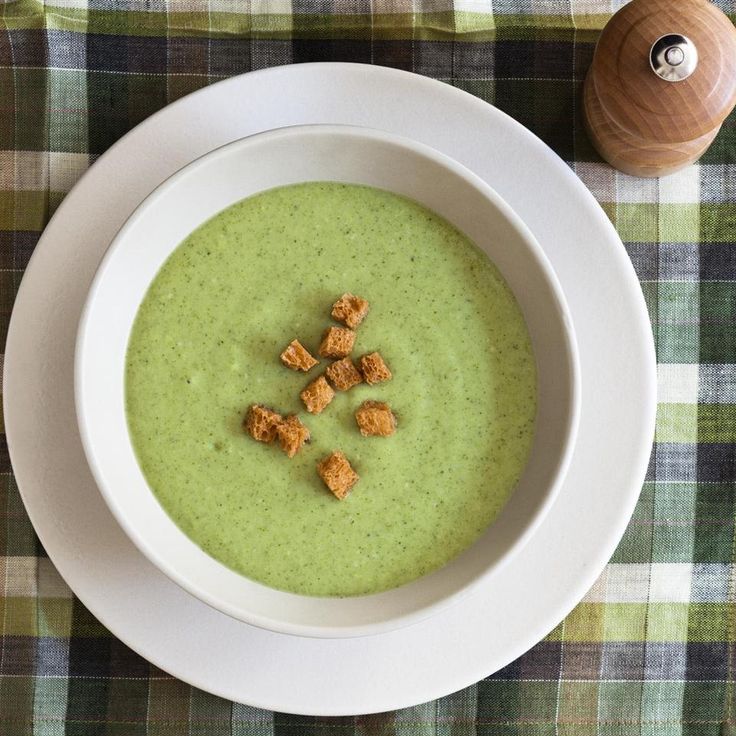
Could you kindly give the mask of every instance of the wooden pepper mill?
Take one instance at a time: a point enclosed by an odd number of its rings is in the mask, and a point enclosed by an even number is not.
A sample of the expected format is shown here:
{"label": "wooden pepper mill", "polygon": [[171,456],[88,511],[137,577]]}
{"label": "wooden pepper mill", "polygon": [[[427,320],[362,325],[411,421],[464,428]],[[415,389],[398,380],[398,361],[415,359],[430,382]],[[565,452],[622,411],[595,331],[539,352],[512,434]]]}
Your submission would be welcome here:
{"label": "wooden pepper mill", "polygon": [[613,16],[602,32],[585,82],[583,107],[587,131],[596,149],[615,168],[632,175],[650,177],[667,175],[687,166],[703,154],[716,136],[724,120],[736,104],[736,29],[727,16],[707,0],[633,0]]}

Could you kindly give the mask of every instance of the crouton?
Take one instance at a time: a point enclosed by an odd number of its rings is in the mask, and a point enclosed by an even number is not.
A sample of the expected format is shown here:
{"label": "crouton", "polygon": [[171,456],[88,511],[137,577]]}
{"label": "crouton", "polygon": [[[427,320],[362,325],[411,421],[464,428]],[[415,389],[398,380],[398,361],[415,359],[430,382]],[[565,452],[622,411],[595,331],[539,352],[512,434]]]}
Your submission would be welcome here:
{"label": "crouton", "polygon": [[335,320],[344,324],[351,329],[357,328],[366,316],[369,310],[369,303],[364,299],[349,293],[345,293],[340,298],[332,307],[331,315]]}
{"label": "crouton", "polygon": [[362,376],[348,356],[342,359],[333,363],[327,367],[326,372],[327,377],[335,389],[342,391],[346,391],[350,389],[354,386],[362,382]]}
{"label": "crouton", "polygon": [[308,412],[314,414],[320,414],[335,396],[335,392],[327,382],[324,376],[321,375],[307,386],[300,394],[300,396]]}
{"label": "crouton", "polygon": [[282,416],[262,405],[254,404],[249,409],[244,420],[243,425],[246,432],[255,440],[261,442],[270,443],[275,439],[278,427],[282,420]]}
{"label": "crouton", "polygon": [[374,352],[361,357],[359,361],[360,370],[366,382],[370,385],[390,380],[392,376],[391,372],[381,356],[378,352]]}
{"label": "crouton", "polygon": [[290,369],[300,371],[307,372],[319,363],[299,341],[295,339],[283,351],[280,356],[282,363]]}
{"label": "crouton", "polygon": [[358,482],[359,478],[358,474],[354,471],[345,455],[340,451],[333,451],[331,454],[318,463],[317,470],[320,476],[329,489],[339,500],[343,500],[348,494],[352,487]]}
{"label": "crouton", "polygon": [[294,457],[304,444],[310,440],[310,433],[307,427],[301,422],[297,416],[290,415],[277,426],[277,435],[281,449],[286,453],[289,458]]}
{"label": "crouton", "polygon": [[342,327],[330,327],[324,332],[321,343],[318,350],[320,356],[328,358],[343,358],[350,354],[353,348],[356,334],[350,329]]}
{"label": "crouton", "polygon": [[363,402],[359,408],[355,411],[355,417],[362,436],[379,436],[384,437],[392,435],[396,429],[396,418],[388,404],[381,402],[369,400]]}

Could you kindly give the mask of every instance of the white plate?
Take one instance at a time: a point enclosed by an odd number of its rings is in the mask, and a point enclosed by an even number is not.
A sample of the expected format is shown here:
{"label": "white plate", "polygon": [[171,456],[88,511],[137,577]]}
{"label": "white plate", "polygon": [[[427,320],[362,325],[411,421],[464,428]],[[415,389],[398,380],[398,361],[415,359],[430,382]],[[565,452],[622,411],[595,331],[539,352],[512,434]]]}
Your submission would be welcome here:
{"label": "white plate", "polygon": [[[552,629],[587,591],[615,549],[636,503],[651,449],[656,402],[654,349],[646,309],[632,266],[612,226],[587,189],[549,148],[504,113],[448,85],[399,71],[352,64],[311,64],[276,68],[226,80],[180,100],[148,119],[107,151],[66,198],[40,240],[21,285],[10,326],[5,363],[5,417],[11,456],[23,499],[46,550],[79,599],[119,638],[159,667],[207,691],[259,707],[295,713],[333,715],[386,711],[433,699],[473,683],[515,659]],[[539,530],[515,559],[459,604],[411,627],[371,637],[331,640],[300,638],[251,627],[212,610],[171,582],[138,552],[112,518],[90,475],[76,428],[73,399],[73,351],[77,322],[94,270],[115,232],[146,195],[166,177],[200,155],[231,140],[274,127],[309,123],[360,124],[412,137],[446,153],[484,178],[516,211],[535,234],[556,270],[576,325],[582,378],[582,403],[578,441],[565,484]]]}

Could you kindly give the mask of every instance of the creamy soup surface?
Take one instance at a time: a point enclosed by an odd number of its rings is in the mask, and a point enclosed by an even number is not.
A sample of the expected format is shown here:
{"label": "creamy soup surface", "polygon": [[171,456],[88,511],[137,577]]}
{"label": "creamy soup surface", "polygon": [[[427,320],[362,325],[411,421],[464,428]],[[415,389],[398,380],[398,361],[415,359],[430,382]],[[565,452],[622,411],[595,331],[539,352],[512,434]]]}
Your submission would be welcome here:
{"label": "creamy soup surface", "polygon": [[[281,590],[316,596],[367,595],[398,586],[443,566],[472,544],[500,513],[522,471],[532,443],[536,405],[535,363],[525,323],[515,299],[494,265],[472,242],[443,219],[410,200],[370,187],[329,183],[307,183],[268,191],[237,203],[199,227],[172,254],[153,281],[136,318],[127,353],[126,404],[130,433],[144,475],[162,506],[181,529],[208,554],[247,577]],[[308,415],[298,393],[328,365],[327,359],[307,375],[286,369],[278,354],[295,337],[315,354],[333,302],[346,290],[370,300],[371,311],[359,329],[353,358],[378,349],[394,373],[391,382],[340,392],[320,416]],[[242,429],[243,415],[252,403],[263,403],[285,414],[297,413],[312,433],[312,442],[291,460],[277,446],[254,442]],[[345,501],[337,501],[316,473],[316,463],[336,448],[343,451],[362,478]],[[398,416],[398,430],[389,438],[360,436],[354,411],[367,398],[388,402]]]}

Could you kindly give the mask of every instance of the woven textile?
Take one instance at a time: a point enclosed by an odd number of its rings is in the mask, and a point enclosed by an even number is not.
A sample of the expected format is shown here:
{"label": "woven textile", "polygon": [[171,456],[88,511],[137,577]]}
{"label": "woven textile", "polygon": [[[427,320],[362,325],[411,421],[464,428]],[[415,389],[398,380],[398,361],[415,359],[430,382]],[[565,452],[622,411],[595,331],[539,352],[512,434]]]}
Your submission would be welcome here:
{"label": "woven textile", "polygon": [[[639,504],[621,544],[600,579],[567,619],[526,655],[477,685],[438,701],[397,712],[366,717],[321,719],[275,714],[224,701],[179,682],[125,648],[76,601],[41,548],[23,508],[3,440],[0,459],[0,736],[73,734],[228,735],[376,734],[501,735],[736,735],[736,582],[735,578],[736,450],[736,116],[731,117],[700,164],[664,180],[639,180],[615,173],[592,152],[579,120],[581,86],[599,32],[621,0],[457,0],[315,0],[21,0],[0,4],[0,327],[3,345],[16,290],[42,229],[66,192],[103,151],[137,123],[173,100],[221,78],[272,65],[321,60],[356,61],[398,67],[446,81],[498,106],[534,131],[574,168],[608,213],[626,245],[647,300],[658,353],[660,390],[656,443]],[[718,5],[733,16],[736,3],[723,0]]]}

